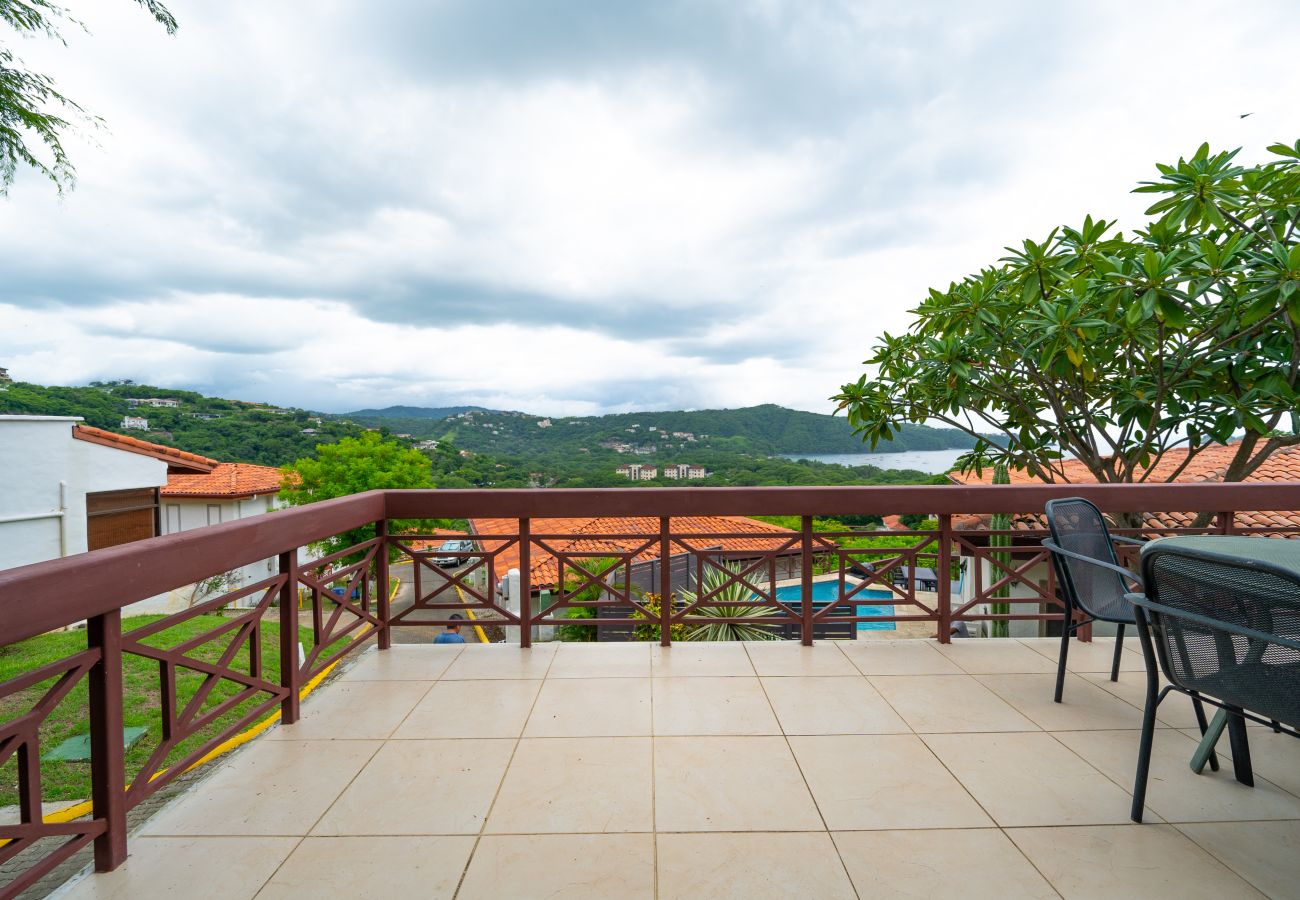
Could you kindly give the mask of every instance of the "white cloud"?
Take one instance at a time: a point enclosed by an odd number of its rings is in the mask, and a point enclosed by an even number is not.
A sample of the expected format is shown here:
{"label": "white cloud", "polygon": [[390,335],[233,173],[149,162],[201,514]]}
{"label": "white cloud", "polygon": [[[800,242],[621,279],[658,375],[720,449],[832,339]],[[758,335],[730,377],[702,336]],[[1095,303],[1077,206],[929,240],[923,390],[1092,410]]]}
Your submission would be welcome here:
{"label": "white cloud", "polygon": [[1250,149],[1297,137],[1288,99],[1300,92],[1300,72],[1291,62],[1298,29],[1281,0],[1235,9],[1230,17],[1208,2],[1049,8],[1027,3],[938,8],[769,2],[760,6],[553,7],[540,19],[528,5],[320,2],[311,13],[249,0],[218,4],[175,1],[182,32],[171,40],[129,5],[87,4],[93,37],[71,35],[71,49],[28,41],[21,52],[112,127],[76,154],[82,183],[66,200],[26,175],[0,210],[0,357],[18,377],[55,383],[119,376],[329,409],[404,403],[470,402],[556,413],[671,405],[697,407],[772,402],[825,411],[827,395],[856,375],[877,334],[907,327],[907,311],[925,292],[995,260],[1006,245],[1092,213],[1138,224],[1143,203],[1127,191],[1159,161],[1192,152],[1201,141]]}

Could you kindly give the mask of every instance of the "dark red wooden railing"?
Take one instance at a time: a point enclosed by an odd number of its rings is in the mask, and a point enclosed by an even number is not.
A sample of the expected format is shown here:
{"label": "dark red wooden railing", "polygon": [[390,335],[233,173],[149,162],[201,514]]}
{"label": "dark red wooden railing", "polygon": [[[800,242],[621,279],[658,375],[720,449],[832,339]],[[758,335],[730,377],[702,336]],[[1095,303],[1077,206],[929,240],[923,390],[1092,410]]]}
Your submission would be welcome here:
{"label": "dark red wooden railing", "polygon": [[[769,623],[811,641],[816,628],[873,621],[931,621],[943,641],[955,621],[1060,619],[1050,565],[1032,526],[1014,530],[1012,547],[990,547],[987,527],[957,528],[963,517],[1000,513],[1033,516],[1053,497],[1084,495],[1109,513],[1214,513],[1204,529],[1147,528],[1134,531],[1300,535],[1298,527],[1239,528],[1238,512],[1300,509],[1300,483],[1239,485],[961,486],[809,488],[377,491],[0,572],[0,648],[85,621],[86,649],[0,684],[7,720],[0,724],[0,770],[18,788],[20,823],[0,827],[0,865],[12,874],[0,897],[16,896],[91,841],[97,869],[112,870],[126,858],[126,813],[236,733],[279,707],[284,722],[296,721],[301,687],[372,637],[386,650],[394,627],[447,624],[452,613],[467,606],[519,631],[526,648],[534,626],[563,624],[586,586],[599,585],[603,595],[595,604],[619,615],[581,620],[584,626],[623,629],[650,621],[659,624],[662,644],[671,643],[672,628],[731,620],[708,613],[716,587],[689,603],[679,597],[654,609],[620,580],[637,558],[683,556],[693,561],[697,581],[714,569],[749,592]],[[84,680],[91,733],[92,816],[71,823],[42,820],[41,726]],[[499,517],[518,522],[512,532],[482,537],[467,566],[450,572],[432,562],[437,553],[412,543],[422,536],[392,532],[390,520]],[[276,574],[124,633],[123,607],[269,557],[279,561]],[[861,533],[813,531],[813,516],[910,514],[936,516],[937,528],[907,533],[906,547],[853,548],[836,540]],[[158,705],[147,743],[129,770],[123,746],[124,658],[157,664]],[[801,528],[767,535],[745,532],[689,532],[673,526],[675,518],[718,515],[798,515]],[[649,526],[578,546],[574,535],[536,530],[534,518],[641,517]],[[781,570],[809,596],[819,571],[836,586],[825,604],[787,602],[775,594]],[[413,566],[414,605],[394,613],[389,604],[390,557]],[[540,552],[552,555],[561,573],[543,609],[530,584],[530,564]],[[300,549],[371,524],[376,536],[342,550],[312,558]],[[521,570],[522,592],[514,609],[503,604],[493,589],[510,561]],[[167,632],[203,614],[222,613],[222,624],[184,640],[169,639]],[[864,590],[888,591],[892,615],[857,615]],[[299,652],[299,595],[310,599],[309,638]],[[918,591],[915,573],[922,566],[938,572],[934,592]],[[971,588],[963,599],[953,597],[950,574],[962,568]],[[742,533],[752,549],[720,552],[719,543]],[[277,647],[262,647],[263,626],[278,623]],[[986,603],[1029,605],[1004,614],[985,612]],[[658,571],[660,594],[671,595],[669,566]],[[195,656],[198,648],[226,642],[214,658]],[[279,678],[266,677],[267,658],[278,660]],[[182,704],[179,680],[197,686]],[[1012,585],[1021,595],[1006,599],[997,590]]]}

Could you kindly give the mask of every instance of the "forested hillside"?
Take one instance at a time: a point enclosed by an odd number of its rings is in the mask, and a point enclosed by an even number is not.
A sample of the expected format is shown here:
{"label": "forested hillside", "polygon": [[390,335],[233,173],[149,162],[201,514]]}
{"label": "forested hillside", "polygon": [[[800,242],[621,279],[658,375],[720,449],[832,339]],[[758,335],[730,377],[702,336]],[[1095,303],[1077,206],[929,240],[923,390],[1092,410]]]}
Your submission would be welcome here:
{"label": "forested hillside", "polygon": [[[439,446],[426,448],[435,484],[444,487],[615,487],[688,484],[664,478],[633,482],[615,472],[620,463],[686,463],[707,468],[708,478],[688,482],[690,486],[812,485],[930,482],[934,477],[915,471],[843,466],[779,458],[781,452],[843,452],[863,449],[842,420],[769,406],[738,410],[628,414],[598,417],[549,419],[524,414],[460,408],[395,407],[374,418],[357,413],[341,416],[205,396],[196,392],[112,381],[78,388],[13,383],[0,390],[0,413],[82,416],[89,424],[223,460],[281,466],[315,454],[317,446],[375,429],[405,445],[432,438]],[[920,428],[904,433],[905,450],[961,446],[952,440],[956,433]],[[130,414],[148,419],[148,430],[124,429],[122,419]],[[175,400],[178,406],[158,408],[129,402],[132,398]],[[450,414],[437,419],[416,413]]]}
{"label": "forested hillside", "polygon": [[[472,450],[510,455],[590,451],[603,444],[621,444],[647,451],[706,450],[763,455],[852,453],[869,451],[844,418],[788,409],[770,404],[740,409],[633,413],[588,417],[540,417],[522,413],[473,410],[439,418],[414,418],[393,412],[407,407],[349,413],[345,417],[367,425],[381,425],[420,437],[453,439],[459,446]],[[905,425],[897,438],[876,448],[880,452],[970,448],[975,441],[957,430]]]}
{"label": "forested hillside", "polygon": [[[82,416],[88,424],[230,462],[247,462],[277,467],[314,453],[316,445],[363,433],[365,427],[323,417],[304,410],[209,397],[193,392],[125,382],[111,382],[82,387],[45,386],[16,382],[0,393],[0,414],[25,414]],[[178,407],[158,408],[130,405],[128,398],[174,399],[180,402]],[[124,415],[140,416],[148,421],[149,430],[126,430],[121,426]]]}

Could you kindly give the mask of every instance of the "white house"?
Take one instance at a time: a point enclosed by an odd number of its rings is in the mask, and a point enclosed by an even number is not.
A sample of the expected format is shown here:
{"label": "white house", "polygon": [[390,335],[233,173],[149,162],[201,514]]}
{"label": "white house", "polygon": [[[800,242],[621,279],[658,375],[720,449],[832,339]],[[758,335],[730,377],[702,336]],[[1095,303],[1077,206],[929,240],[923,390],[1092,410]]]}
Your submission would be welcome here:
{"label": "white house", "polygon": [[[206,457],[85,425],[78,417],[0,416],[0,570],[264,513],[277,507],[280,472],[273,467],[222,463]],[[131,613],[177,610],[202,597],[188,587],[131,606]],[[232,571],[216,592],[225,593],[273,574],[274,560],[262,560]]]}
{"label": "white house", "polygon": [[[174,472],[168,475],[166,484],[161,488],[161,534],[171,534],[190,529],[232,521],[266,513],[282,506],[278,494],[282,477],[278,468],[244,463],[216,463],[209,472]],[[220,584],[206,585],[212,595],[228,592],[266,578],[275,573],[275,558],[252,563],[230,571]],[[203,599],[204,585],[172,592],[164,605],[170,609],[180,608]],[[259,598],[251,597],[242,605],[251,605]]]}
{"label": "white house", "polygon": [[124,429],[137,430],[148,430],[149,426],[147,419],[143,417],[128,415],[123,417],[120,427]]}
{"label": "white house", "polygon": [[168,472],[210,473],[217,464],[215,460],[87,426],[78,417],[0,416],[0,568],[19,566],[155,536],[159,531],[159,489],[167,483]]}

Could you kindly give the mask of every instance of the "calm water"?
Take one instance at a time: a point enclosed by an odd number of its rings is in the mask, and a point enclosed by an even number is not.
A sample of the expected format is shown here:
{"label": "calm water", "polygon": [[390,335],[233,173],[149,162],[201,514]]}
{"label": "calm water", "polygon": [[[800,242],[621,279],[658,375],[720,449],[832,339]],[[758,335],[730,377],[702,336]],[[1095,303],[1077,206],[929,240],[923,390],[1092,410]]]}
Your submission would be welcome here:
{"label": "calm water", "polygon": [[952,468],[958,458],[966,451],[959,449],[881,453],[839,454],[785,454],[786,458],[795,459],[803,458],[828,463],[849,466],[871,465],[886,469],[912,469],[931,474],[941,474]]}

